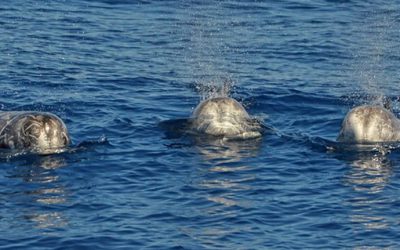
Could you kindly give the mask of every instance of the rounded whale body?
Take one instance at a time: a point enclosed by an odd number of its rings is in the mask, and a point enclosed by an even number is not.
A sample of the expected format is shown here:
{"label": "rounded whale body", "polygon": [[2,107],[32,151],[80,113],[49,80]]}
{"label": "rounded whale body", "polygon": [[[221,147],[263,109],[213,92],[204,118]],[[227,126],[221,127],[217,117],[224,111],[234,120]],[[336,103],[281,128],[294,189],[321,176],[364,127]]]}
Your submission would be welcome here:
{"label": "rounded whale body", "polygon": [[70,143],[70,138],[66,127],[63,121],[57,116],[51,113],[39,112],[25,112],[22,111],[18,112],[0,112],[0,147],[4,148],[35,151],[40,154],[48,154],[62,152]]}
{"label": "rounded whale body", "polygon": [[400,140],[400,120],[389,110],[383,106],[373,105],[364,105],[356,107],[349,111],[343,121],[340,133],[337,140],[341,142],[358,143],[392,142]]}
{"label": "rounded whale body", "polygon": [[192,115],[192,128],[197,132],[203,133],[208,135],[235,138],[242,138],[244,139],[257,137],[261,136],[260,130],[261,128],[259,123],[254,119],[252,119],[242,105],[234,99],[227,97],[217,97],[208,99],[200,103],[195,109]]}

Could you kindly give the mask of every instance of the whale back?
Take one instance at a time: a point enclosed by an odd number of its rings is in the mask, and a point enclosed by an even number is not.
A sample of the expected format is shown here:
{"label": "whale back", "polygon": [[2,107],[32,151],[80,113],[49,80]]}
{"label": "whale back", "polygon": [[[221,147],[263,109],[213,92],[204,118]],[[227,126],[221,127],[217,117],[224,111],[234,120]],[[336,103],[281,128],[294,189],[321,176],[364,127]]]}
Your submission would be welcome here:
{"label": "whale back", "polygon": [[363,105],[355,108],[349,111],[342,124],[342,127],[337,140],[342,142],[361,143],[387,142],[400,140],[400,136],[399,132],[400,126],[400,122],[398,118],[396,118],[394,114],[387,109],[381,106],[375,106]]}
{"label": "whale back", "polygon": [[0,115],[0,147],[14,149],[27,149],[36,151],[40,153],[52,153],[68,146],[70,142],[70,138],[66,127],[62,120],[54,114],[38,112],[2,112]]}
{"label": "whale back", "polygon": [[192,126],[196,131],[215,136],[230,136],[253,137],[260,136],[259,128],[259,124],[252,120],[247,112],[239,102],[231,98],[225,97],[219,97],[213,98],[204,101],[197,106],[192,115]]}
{"label": "whale back", "polygon": [[234,99],[225,97],[216,97],[218,98],[213,98],[206,100],[202,102],[198,105],[193,113],[193,117],[200,117],[200,116],[211,119],[216,119],[218,120],[227,119],[230,117],[239,117],[248,118],[249,116],[247,112],[239,102]]}

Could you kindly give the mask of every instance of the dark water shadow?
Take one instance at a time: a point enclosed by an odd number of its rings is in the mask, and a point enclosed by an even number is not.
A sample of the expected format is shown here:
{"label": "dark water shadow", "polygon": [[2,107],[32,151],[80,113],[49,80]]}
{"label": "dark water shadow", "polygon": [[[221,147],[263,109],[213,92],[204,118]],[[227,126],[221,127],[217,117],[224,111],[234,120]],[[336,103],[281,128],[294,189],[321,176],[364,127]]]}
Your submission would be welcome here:
{"label": "dark water shadow", "polygon": [[191,128],[192,121],[189,117],[184,119],[177,119],[164,121],[159,123],[159,127],[164,133],[164,138],[166,141],[166,146],[172,148],[191,147],[195,147],[201,155],[203,155],[206,160],[216,160],[221,159],[234,161],[238,161],[242,158],[246,158],[255,156],[259,150],[264,137],[276,133],[276,130],[263,124],[261,121],[256,121],[260,124],[262,136],[257,138],[239,139],[226,138],[222,136],[213,136],[194,132]]}

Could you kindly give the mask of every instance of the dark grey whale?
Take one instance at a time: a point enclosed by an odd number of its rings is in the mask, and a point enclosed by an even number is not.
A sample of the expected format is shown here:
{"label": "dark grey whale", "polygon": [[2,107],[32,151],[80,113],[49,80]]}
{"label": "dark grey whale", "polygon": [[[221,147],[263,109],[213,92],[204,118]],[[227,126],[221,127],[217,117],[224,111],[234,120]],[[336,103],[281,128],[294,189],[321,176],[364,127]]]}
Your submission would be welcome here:
{"label": "dark grey whale", "polygon": [[63,121],[57,116],[51,113],[39,112],[31,112],[17,111],[15,112],[0,112],[0,147],[3,148],[27,150],[33,151],[42,154],[49,154],[61,152],[70,144],[70,138],[66,127]]}
{"label": "dark grey whale", "polygon": [[400,120],[386,107],[378,105],[363,105],[351,109],[343,120],[341,130],[338,136],[337,140],[341,142],[358,143],[392,142],[400,141]]}
{"label": "dark grey whale", "polygon": [[222,136],[227,138],[242,139],[256,138],[261,136],[261,127],[259,122],[249,116],[247,112],[241,104],[233,98],[225,97],[214,97],[206,100],[200,103],[195,109],[191,118],[192,122],[191,124],[192,130],[209,135],[218,136]]}

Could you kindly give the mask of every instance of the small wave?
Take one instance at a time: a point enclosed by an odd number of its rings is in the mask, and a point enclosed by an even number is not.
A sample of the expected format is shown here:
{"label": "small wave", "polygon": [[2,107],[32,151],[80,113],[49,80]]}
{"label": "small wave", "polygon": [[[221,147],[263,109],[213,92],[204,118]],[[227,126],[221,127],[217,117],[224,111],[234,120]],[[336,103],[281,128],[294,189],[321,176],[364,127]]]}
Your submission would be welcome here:
{"label": "small wave", "polygon": [[367,144],[345,143],[327,139],[320,137],[314,137],[301,133],[294,133],[286,134],[276,131],[276,134],[283,139],[288,143],[290,142],[303,145],[309,147],[315,151],[331,153],[336,154],[357,154],[361,153],[372,154],[379,154],[383,156],[395,152],[400,151],[400,142],[391,142],[373,143]]}
{"label": "small wave", "polygon": [[91,140],[86,140],[79,143],[63,149],[55,150],[49,153],[38,152],[34,150],[30,150],[22,149],[24,150],[12,149],[0,149],[0,161],[7,161],[5,162],[17,160],[28,157],[37,157],[56,156],[72,154],[80,151],[84,151],[90,148],[100,145],[111,145],[108,140],[106,136],[103,135],[97,139]]}
{"label": "small wave", "polygon": [[108,139],[104,134],[97,139],[89,140],[85,140],[77,144],[76,146],[70,148],[72,149],[68,152],[73,152],[85,150],[101,145],[111,145],[111,144]]}
{"label": "small wave", "polygon": [[[181,119],[175,119],[163,121],[158,124],[159,128],[160,128],[164,131],[166,139],[173,139],[182,138],[188,136],[192,136],[213,139],[211,138],[217,139],[221,139],[223,138],[232,141],[242,140],[247,138],[251,139],[255,137],[236,136],[232,137],[219,136],[205,135],[202,133],[196,132],[191,129],[191,125],[192,121],[190,118],[185,118]],[[261,120],[255,118],[250,121],[254,124],[254,127],[260,128],[260,131],[256,131],[262,135],[272,133],[274,133],[275,129],[271,127],[264,124]],[[249,131],[250,134],[253,131]]]}
{"label": "small wave", "polygon": [[337,143],[331,145],[328,149],[330,152],[341,153],[366,153],[386,155],[390,154],[391,152],[398,151],[400,148],[400,143],[398,142],[391,142],[373,143],[365,144],[347,143],[335,142]]}

